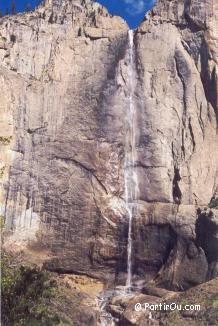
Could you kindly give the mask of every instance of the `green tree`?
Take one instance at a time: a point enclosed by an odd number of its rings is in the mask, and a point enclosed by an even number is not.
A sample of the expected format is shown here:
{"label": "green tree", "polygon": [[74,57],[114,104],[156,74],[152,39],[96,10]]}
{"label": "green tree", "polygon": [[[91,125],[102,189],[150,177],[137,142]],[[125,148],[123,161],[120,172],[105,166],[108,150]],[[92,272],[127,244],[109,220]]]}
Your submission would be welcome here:
{"label": "green tree", "polygon": [[26,12],[30,12],[32,9],[31,4],[29,3],[27,3],[25,10]]}
{"label": "green tree", "polygon": [[16,14],[16,5],[14,0],[12,0],[11,3],[11,14],[14,15]]}
{"label": "green tree", "polygon": [[30,268],[32,267],[19,266],[13,257],[3,252],[1,262],[1,285],[2,293],[1,302],[2,306],[1,317],[2,326],[7,326],[9,325],[18,326],[37,325],[35,326],[48,325],[57,325],[59,322],[59,318],[51,312],[49,310],[48,305],[55,292],[55,285],[49,278],[48,273],[36,267]]}

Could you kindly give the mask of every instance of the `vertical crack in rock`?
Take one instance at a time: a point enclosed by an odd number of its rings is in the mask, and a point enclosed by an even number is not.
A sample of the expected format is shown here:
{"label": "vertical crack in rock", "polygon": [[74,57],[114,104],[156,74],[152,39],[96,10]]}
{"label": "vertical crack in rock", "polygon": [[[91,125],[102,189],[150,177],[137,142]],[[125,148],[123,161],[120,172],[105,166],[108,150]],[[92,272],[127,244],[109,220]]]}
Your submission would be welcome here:
{"label": "vertical crack in rock", "polygon": [[192,150],[193,154],[194,153],[196,144],[194,135],[191,122],[191,117],[189,117],[189,120],[188,125],[191,138],[193,147]]}
{"label": "vertical crack in rock", "polygon": [[176,49],[175,53],[175,57],[176,67],[177,74],[181,81],[183,89],[183,103],[184,105],[183,122],[185,126],[185,120],[187,112],[187,90],[185,81],[188,79],[189,75],[189,71],[190,70],[186,69],[186,63],[183,58],[183,56],[180,50]]}
{"label": "vertical crack in rock", "polygon": [[178,50],[176,50],[175,53],[175,61],[176,71],[179,78],[181,82],[183,89],[183,104],[184,108],[182,116],[182,126],[183,124],[182,131],[182,143],[181,148],[183,156],[184,160],[186,156],[185,149],[185,133],[186,129],[187,111],[187,91],[186,84],[185,82],[187,78],[186,71],[183,64],[185,64],[181,52]]}
{"label": "vertical crack in rock", "polygon": [[178,165],[177,158],[174,151],[174,145],[172,141],[172,155],[174,167],[174,174],[172,186],[172,191],[173,199],[176,204],[181,204],[182,194],[181,189],[180,191],[179,183],[181,180],[180,172],[179,169]]}
{"label": "vertical crack in rock", "polygon": [[198,109],[198,119],[199,123],[203,136],[204,139],[205,135],[205,129],[204,122],[202,118],[202,102],[200,103],[200,107],[199,105],[197,95],[197,89],[195,84],[195,99],[196,105]]}
{"label": "vertical crack in rock", "polygon": [[178,168],[176,167],[174,167],[174,171],[173,186],[173,197],[174,201],[176,204],[180,204],[181,203],[182,195],[179,185],[179,183],[181,179],[180,173]]}
{"label": "vertical crack in rock", "polygon": [[208,49],[208,45],[205,39],[202,42],[200,56],[202,69],[201,70],[201,78],[205,93],[206,98],[213,108],[216,115],[217,121],[217,125],[218,123],[218,81],[217,66],[215,63],[214,67],[210,68],[211,66],[212,60],[210,50]]}

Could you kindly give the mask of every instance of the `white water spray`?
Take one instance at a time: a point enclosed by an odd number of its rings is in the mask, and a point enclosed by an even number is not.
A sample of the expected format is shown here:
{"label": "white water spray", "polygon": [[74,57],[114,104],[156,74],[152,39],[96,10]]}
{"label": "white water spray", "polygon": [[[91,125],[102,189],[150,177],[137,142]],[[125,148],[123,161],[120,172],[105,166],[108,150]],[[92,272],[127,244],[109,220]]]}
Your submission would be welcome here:
{"label": "white water spray", "polygon": [[109,313],[108,313],[106,308],[108,303],[113,296],[120,295],[126,295],[131,292],[132,284],[132,223],[137,211],[137,201],[139,197],[138,178],[136,168],[137,157],[136,148],[136,130],[137,126],[136,121],[136,108],[134,102],[134,94],[136,83],[135,73],[134,42],[134,34],[132,30],[130,30],[128,36],[128,103],[125,118],[125,153],[124,172],[125,194],[125,205],[129,221],[128,234],[127,257],[127,275],[126,286],[123,291],[117,290],[113,291],[107,290],[101,295],[98,301],[98,305],[100,308],[100,326],[114,326],[117,324],[117,320]]}
{"label": "white water spray", "polygon": [[127,256],[127,277],[126,286],[128,291],[131,291],[132,281],[132,230],[133,218],[135,214],[136,210],[136,201],[138,197],[138,180],[136,168],[135,168],[137,156],[136,153],[136,111],[134,103],[135,76],[135,69],[134,46],[134,35],[133,30],[130,30],[128,35],[129,39],[129,46],[128,50],[129,56],[128,75],[129,85],[129,98],[127,110],[126,115],[126,131],[125,154],[124,179],[125,179],[125,201],[129,219],[128,237]]}

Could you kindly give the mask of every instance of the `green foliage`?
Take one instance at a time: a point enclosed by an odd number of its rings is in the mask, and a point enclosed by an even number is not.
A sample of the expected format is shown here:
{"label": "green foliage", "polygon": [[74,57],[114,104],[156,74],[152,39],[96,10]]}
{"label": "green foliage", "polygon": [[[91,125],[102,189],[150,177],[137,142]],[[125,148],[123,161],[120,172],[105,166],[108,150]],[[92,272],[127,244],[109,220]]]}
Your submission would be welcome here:
{"label": "green foliage", "polygon": [[9,145],[12,139],[12,136],[4,137],[6,136],[0,136],[0,144],[5,145]]}
{"label": "green foliage", "polygon": [[16,4],[14,0],[12,0],[11,3],[10,7],[11,5],[11,14],[14,15],[16,14]]}
{"label": "green foliage", "polygon": [[3,178],[5,170],[5,166],[1,168],[0,169],[0,179]]}
{"label": "green foliage", "polygon": [[41,270],[37,267],[33,268],[21,266],[16,266],[13,258],[2,252],[1,268],[2,272],[1,282],[2,290],[2,326],[51,326],[59,324],[59,318],[49,311],[49,303],[55,292],[54,282],[49,281],[49,276],[47,272]]}
{"label": "green foliage", "polygon": [[5,223],[4,216],[0,215],[0,231],[2,231],[4,227]]}
{"label": "green foliage", "polygon": [[218,307],[218,297],[216,294],[216,296],[212,298],[212,306],[214,307]]}

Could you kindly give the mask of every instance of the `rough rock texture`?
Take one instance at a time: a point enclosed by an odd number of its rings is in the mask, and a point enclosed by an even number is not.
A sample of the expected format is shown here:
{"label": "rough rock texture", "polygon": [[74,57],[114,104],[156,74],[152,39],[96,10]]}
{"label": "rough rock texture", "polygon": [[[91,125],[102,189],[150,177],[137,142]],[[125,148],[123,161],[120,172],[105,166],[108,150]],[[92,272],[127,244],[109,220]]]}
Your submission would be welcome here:
{"label": "rough rock texture", "polygon": [[[190,289],[180,294],[176,297],[172,299],[164,301],[167,304],[176,303],[177,305],[181,305],[182,309],[180,310],[156,312],[153,313],[153,317],[157,325],[164,325],[169,326],[173,325],[184,326],[193,326],[216,325],[217,323],[218,306],[217,301],[218,280],[216,277],[215,279]],[[196,310],[190,311],[184,309],[185,304],[192,305],[200,305],[200,310]]]}
{"label": "rough rock texture", "polygon": [[[163,223],[163,215],[177,236],[176,244],[172,250],[165,268],[160,271],[164,280],[164,285],[167,286],[169,276],[169,284],[175,288],[184,288],[205,281],[208,269],[208,253],[206,259],[204,251],[195,244],[195,210],[197,206],[207,205],[212,197],[217,197],[217,175],[218,149],[217,126],[218,107],[217,78],[218,41],[216,32],[218,27],[217,14],[217,5],[212,1],[159,1],[152,11],[145,19],[139,28],[136,35],[137,64],[139,80],[138,91],[138,105],[140,114],[139,123],[139,164],[142,200],[148,202],[164,202],[169,211],[174,211],[171,216],[162,208],[163,204],[156,203],[160,211],[156,215],[157,209],[149,208],[150,214],[144,214],[148,224]],[[155,222],[149,222],[149,215],[156,216]],[[171,235],[166,243],[170,245]],[[171,272],[167,268],[169,263]],[[208,237],[213,237],[211,232]]]}
{"label": "rough rock texture", "polygon": [[[120,326],[143,326],[147,325],[152,326],[160,326],[164,325],[169,326],[175,325],[182,326],[192,326],[217,325],[217,318],[218,308],[217,299],[218,279],[216,278],[210,281],[192,288],[184,292],[175,294],[171,293],[168,297],[163,295],[161,298],[162,310],[158,307],[155,311],[153,306],[149,309],[142,309],[139,311],[135,311],[135,303],[141,303],[143,308],[146,302],[152,305],[156,305],[160,304],[160,297],[149,295],[138,295],[133,299],[128,302],[125,306],[123,304],[123,315],[118,324]],[[163,307],[165,307],[172,304],[172,310]],[[201,309],[197,308],[193,309],[194,305],[199,305]],[[175,305],[179,308],[174,310]]]}
{"label": "rough rock texture", "polygon": [[[125,117],[129,99],[128,64],[128,27],[120,18],[111,16],[100,5],[85,1],[54,0],[48,1],[34,12],[0,19],[0,84],[2,92],[0,103],[1,121],[1,166],[7,166],[1,179],[4,190],[0,197],[2,211],[5,215],[7,235],[5,246],[9,248],[30,246],[35,250],[46,249],[48,253],[46,267],[58,271],[85,273],[111,279],[126,272],[126,251],[128,224],[124,198]],[[203,246],[201,236],[196,235],[197,208],[208,205],[211,199],[218,196],[218,141],[217,132],[218,110],[218,81],[217,6],[213,0],[191,0],[160,0],[135,33],[135,51],[136,87],[134,93],[134,106],[137,111],[136,168],[139,180],[138,216],[134,219],[133,232],[133,270],[135,275],[149,279],[156,276],[156,282],[169,288],[182,289],[204,281],[217,273],[217,258],[211,262],[210,248]]]}
{"label": "rough rock texture", "polygon": [[[22,245],[30,239],[37,240],[36,246],[48,248],[57,259],[53,266],[68,271],[86,271],[91,265],[108,266],[114,271],[117,257],[120,253],[119,246],[122,239],[116,226],[119,221],[113,210],[123,191],[122,172],[122,123],[124,95],[120,96],[116,71],[119,60],[124,55],[127,41],[127,26],[120,18],[111,17],[101,6],[88,2],[52,1],[39,8],[36,12],[10,17],[6,17],[1,20],[1,79],[3,87],[3,109],[12,112],[14,125],[12,150],[13,163],[10,169],[8,184],[5,185],[6,215],[6,229],[16,229],[10,240]],[[37,239],[33,238],[37,230]]]}

